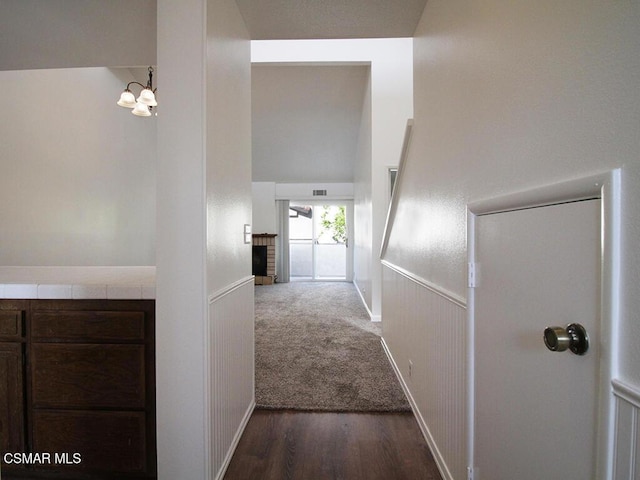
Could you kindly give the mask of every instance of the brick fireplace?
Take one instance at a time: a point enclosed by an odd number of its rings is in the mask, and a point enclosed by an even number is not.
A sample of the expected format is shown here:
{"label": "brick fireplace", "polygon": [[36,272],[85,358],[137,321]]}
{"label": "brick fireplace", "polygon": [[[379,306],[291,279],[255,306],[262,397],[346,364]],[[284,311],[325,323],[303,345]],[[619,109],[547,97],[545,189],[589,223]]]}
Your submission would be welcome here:
{"label": "brick fireplace", "polygon": [[277,280],[276,269],[276,244],[275,240],[276,234],[252,234],[253,256],[253,274],[255,277],[254,283],[257,285],[271,285]]}

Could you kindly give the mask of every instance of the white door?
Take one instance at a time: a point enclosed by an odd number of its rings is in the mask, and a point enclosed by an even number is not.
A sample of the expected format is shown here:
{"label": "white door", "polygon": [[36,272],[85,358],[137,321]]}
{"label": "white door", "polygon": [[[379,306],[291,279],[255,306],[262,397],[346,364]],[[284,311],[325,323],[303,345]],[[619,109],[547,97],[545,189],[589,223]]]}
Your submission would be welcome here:
{"label": "white door", "polygon": [[[598,401],[601,232],[600,225],[600,200],[590,200],[476,217],[476,260],[479,271],[479,281],[475,291],[475,428],[474,453],[476,468],[474,480],[583,480],[595,478],[597,413]],[[556,326],[564,327],[576,322],[585,327],[589,337],[589,350],[582,356],[569,352],[551,352],[542,340],[545,327]]]}

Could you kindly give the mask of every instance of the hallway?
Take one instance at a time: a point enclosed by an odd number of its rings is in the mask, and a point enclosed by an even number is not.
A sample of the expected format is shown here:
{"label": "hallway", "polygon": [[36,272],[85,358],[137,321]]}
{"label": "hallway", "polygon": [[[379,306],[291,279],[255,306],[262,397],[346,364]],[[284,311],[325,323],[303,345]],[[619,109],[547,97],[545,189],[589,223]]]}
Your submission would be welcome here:
{"label": "hallway", "polygon": [[228,480],[245,480],[249,479],[276,480],[288,479],[297,480],[345,479],[352,480],[442,480],[437,467],[412,413],[377,414],[373,413],[326,413],[255,410],[243,434],[224,478]]}
{"label": "hallway", "polygon": [[371,321],[353,284],[346,282],[292,282],[255,286],[255,400],[257,407],[271,410],[284,409],[314,411],[387,412],[410,411],[409,405],[381,344],[381,323]]}
{"label": "hallway", "polygon": [[[341,389],[334,390],[331,384],[348,382],[355,392],[368,391],[369,383],[373,396],[382,398],[390,387],[384,385],[397,382],[393,373],[368,378],[372,370],[383,370],[389,366],[385,354],[379,351],[380,363],[373,362],[379,344],[380,324],[370,321],[353,286],[343,282],[298,282],[256,287],[256,361],[259,365],[268,350],[296,350],[295,343],[301,343],[299,355],[295,355],[296,361],[286,371],[287,359],[278,357],[279,372],[286,372],[285,379],[275,375],[276,367],[259,374],[263,369],[256,367],[256,401],[260,397],[261,383],[269,382],[274,390],[286,390],[290,377],[309,376],[310,371],[334,372],[301,397],[298,391],[307,388],[303,383],[295,383],[296,388],[284,395],[293,401],[275,404],[291,407],[259,407],[253,412],[224,478],[234,479],[441,479],[439,472],[424,438],[412,413],[395,409],[364,408],[351,396],[344,400],[341,408],[310,407],[306,398],[321,399],[328,391],[333,396],[340,396]],[[373,344],[367,344],[366,351],[359,357],[348,356],[340,365],[333,368],[325,364],[325,358],[338,355],[328,345],[334,342],[356,344],[361,336],[373,338]],[[341,337],[329,342],[310,327],[320,320],[322,331]],[[269,336],[261,325],[270,317],[277,334]],[[284,333],[290,331],[294,320],[307,327],[292,330],[296,333],[291,338]],[[343,322],[359,333],[349,335],[339,327]],[[354,361],[361,366],[350,376]],[[326,404],[338,406],[340,401]],[[279,345],[284,338],[286,345]]]}

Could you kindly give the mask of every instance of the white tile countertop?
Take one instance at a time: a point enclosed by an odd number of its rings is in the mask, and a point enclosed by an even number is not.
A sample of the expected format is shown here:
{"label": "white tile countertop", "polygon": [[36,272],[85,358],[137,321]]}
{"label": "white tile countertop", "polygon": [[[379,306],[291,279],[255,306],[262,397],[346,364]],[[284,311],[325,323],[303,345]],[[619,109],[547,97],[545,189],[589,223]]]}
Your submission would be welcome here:
{"label": "white tile countertop", "polygon": [[156,268],[152,266],[80,267],[0,267],[0,298],[7,299],[155,299],[155,274]]}

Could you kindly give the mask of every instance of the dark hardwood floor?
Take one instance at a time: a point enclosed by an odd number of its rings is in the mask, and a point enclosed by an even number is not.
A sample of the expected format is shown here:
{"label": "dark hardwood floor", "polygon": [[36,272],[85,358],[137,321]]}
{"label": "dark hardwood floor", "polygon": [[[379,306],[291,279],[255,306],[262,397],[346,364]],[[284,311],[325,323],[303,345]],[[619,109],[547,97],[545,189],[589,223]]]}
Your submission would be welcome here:
{"label": "dark hardwood floor", "polygon": [[412,413],[328,413],[256,410],[251,417],[225,475],[225,480],[285,480],[357,479],[378,480],[442,480],[437,467]]}

